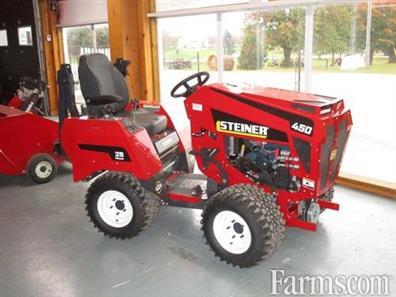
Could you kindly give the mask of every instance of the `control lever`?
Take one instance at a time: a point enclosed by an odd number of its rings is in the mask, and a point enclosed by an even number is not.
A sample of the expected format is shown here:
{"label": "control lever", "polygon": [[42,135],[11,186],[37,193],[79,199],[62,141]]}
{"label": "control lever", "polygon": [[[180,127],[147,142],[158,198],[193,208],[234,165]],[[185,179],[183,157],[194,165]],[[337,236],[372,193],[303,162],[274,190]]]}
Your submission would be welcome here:
{"label": "control lever", "polygon": [[[137,111],[139,108],[139,100],[138,98],[134,98],[132,102],[133,107],[133,111]],[[136,125],[135,114],[136,113],[132,112],[133,118],[133,125]]]}
{"label": "control lever", "polygon": [[194,137],[201,137],[205,135],[206,133],[210,138],[215,140],[217,137],[218,136],[214,133],[213,133],[202,127],[199,132],[193,132],[192,135]]}
{"label": "control lever", "polygon": [[138,98],[134,98],[132,102],[133,108],[133,110],[138,110],[140,108],[139,104],[139,100]]}

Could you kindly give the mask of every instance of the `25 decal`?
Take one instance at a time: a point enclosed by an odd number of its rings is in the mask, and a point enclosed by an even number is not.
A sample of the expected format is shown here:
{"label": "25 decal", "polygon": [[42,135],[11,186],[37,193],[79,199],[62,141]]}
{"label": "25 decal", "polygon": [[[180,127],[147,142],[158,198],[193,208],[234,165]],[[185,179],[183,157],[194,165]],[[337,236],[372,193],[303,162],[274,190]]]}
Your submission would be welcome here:
{"label": "25 decal", "polygon": [[117,160],[123,160],[121,161],[125,160],[125,156],[123,151],[115,151],[114,154],[114,159]]}
{"label": "25 decal", "polygon": [[301,123],[296,122],[291,125],[291,129],[304,134],[308,135],[312,135],[313,129],[312,127]]}

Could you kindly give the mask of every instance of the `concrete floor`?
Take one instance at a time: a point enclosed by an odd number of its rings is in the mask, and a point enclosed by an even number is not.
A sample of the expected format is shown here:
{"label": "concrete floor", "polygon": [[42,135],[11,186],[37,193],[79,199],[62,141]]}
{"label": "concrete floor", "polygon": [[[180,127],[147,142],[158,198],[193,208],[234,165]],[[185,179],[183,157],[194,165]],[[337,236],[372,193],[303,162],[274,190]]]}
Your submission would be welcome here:
{"label": "concrete floor", "polygon": [[62,296],[201,296],[270,296],[270,269],[285,269],[287,275],[327,275],[386,274],[390,276],[391,292],[395,295],[396,253],[396,201],[338,187],[336,191],[336,200],[341,202],[341,212],[325,211],[317,233],[289,228],[284,244],[270,260],[250,269],[234,268],[219,261],[205,244],[200,228],[200,212],[196,210],[169,208],[162,209],[156,223],[138,237],[128,241],[111,240],[104,237],[93,228],[85,214],[83,200],[87,184],[72,182],[69,168],[62,168],[60,174],[52,183],[44,185],[34,185],[24,177],[11,177],[0,175],[0,297],[29,296],[51,297]]}

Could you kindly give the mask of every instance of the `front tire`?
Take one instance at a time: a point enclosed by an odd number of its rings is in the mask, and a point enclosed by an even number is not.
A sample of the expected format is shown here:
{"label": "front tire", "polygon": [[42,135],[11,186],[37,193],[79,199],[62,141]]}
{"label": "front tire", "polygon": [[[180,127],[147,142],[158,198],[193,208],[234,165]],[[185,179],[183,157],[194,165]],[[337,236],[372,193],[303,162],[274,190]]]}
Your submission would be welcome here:
{"label": "front tire", "polygon": [[56,162],[50,155],[46,154],[40,154],[33,157],[29,162],[27,168],[27,172],[29,177],[35,182],[39,184],[47,183],[51,181],[55,177],[57,173],[57,166]]}
{"label": "front tire", "polygon": [[202,228],[208,243],[217,256],[228,263],[242,268],[254,266],[261,261],[269,258],[280,245],[284,237],[285,231],[285,223],[274,197],[251,185],[236,185],[225,189],[212,196],[205,207],[202,216]]}
{"label": "front tire", "polygon": [[113,172],[107,172],[92,183],[86,196],[86,207],[87,213],[96,228],[110,238],[125,239],[131,238],[138,235],[141,231],[145,230],[155,219],[159,211],[160,205],[160,201],[158,197],[152,193],[146,191],[134,177],[127,173]]}

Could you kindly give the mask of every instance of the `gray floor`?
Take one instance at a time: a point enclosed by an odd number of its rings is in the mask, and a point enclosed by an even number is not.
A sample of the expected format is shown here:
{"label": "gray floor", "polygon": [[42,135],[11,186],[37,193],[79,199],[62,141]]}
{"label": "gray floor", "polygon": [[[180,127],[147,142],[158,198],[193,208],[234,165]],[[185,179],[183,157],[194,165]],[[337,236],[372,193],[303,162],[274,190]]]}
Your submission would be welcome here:
{"label": "gray floor", "polygon": [[14,177],[0,176],[0,296],[38,296],[42,297],[69,296],[219,296],[268,296],[270,292],[270,269],[285,269],[287,275],[327,275],[386,274],[390,276],[391,292],[395,294],[396,252],[396,201],[377,197],[339,187],[336,190],[336,199],[342,204],[340,213],[329,211],[324,213],[317,233],[289,228],[284,244],[270,260],[256,267],[249,269],[234,268],[215,258],[202,237],[200,229],[200,211],[172,208],[163,208],[156,223],[138,237],[128,241],[120,241],[107,239],[93,229],[84,211],[83,199],[87,185],[82,183],[76,184],[72,182],[69,168],[63,168],[58,176],[52,183],[44,185],[34,185],[24,177]]}

